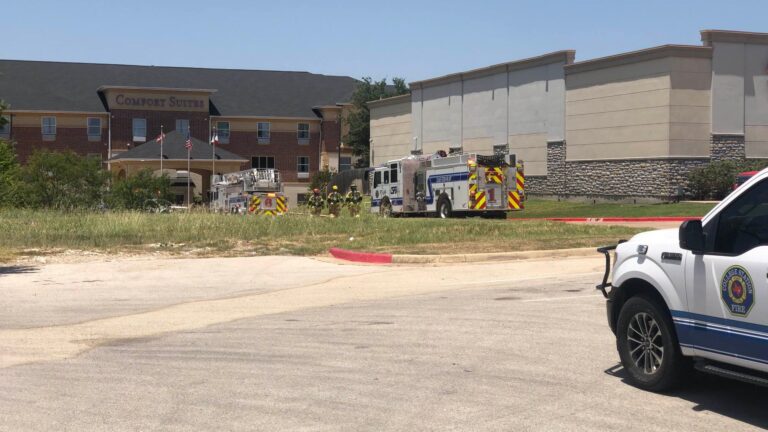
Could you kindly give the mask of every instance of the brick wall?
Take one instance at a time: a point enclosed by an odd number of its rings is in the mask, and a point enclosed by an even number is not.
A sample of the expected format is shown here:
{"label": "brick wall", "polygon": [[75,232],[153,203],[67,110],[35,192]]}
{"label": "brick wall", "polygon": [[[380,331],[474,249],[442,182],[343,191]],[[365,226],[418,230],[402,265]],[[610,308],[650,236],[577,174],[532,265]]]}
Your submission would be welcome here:
{"label": "brick wall", "polygon": [[112,150],[124,150],[130,148],[125,145],[129,143],[133,146],[133,118],[146,118],[147,132],[147,141],[154,139],[160,134],[161,124],[165,133],[175,130],[177,118],[189,120],[191,136],[208,143],[209,135],[208,129],[209,121],[208,114],[204,112],[172,111],[115,110],[114,110],[111,112],[112,118]]}
{"label": "brick wall", "polygon": [[[274,156],[276,169],[280,169],[284,182],[308,182],[308,179],[299,179],[297,171],[298,156],[308,156],[310,161],[310,175],[319,170],[320,132],[310,133],[309,143],[300,145],[295,131],[287,132],[271,131],[269,144],[259,144],[256,131],[246,132],[232,130],[228,144],[220,144],[220,148],[225,149],[249,160],[241,169],[250,169],[250,159],[254,156]],[[115,110],[110,113],[112,120],[112,150],[126,150],[140,144],[133,142],[132,122],[134,118],[144,118],[147,122],[147,141],[153,140],[159,135],[162,124],[166,133],[175,130],[176,119],[187,119],[190,123],[190,132],[193,137],[207,142],[209,135],[209,118],[207,113],[191,112],[124,110]],[[40,127],[12,127],[11,139],[17,143],[16,147],[22,164],[35,149],[70,150],[82,155],[101,153],[103,161],[108,159],[108,130],[105,122],[100,142],[89,142],[86,128],[67,128],[58,126],[55,141],[43,141]],[[332,152],[338,151],[339,137],[339,125],[336,121],[323,122],[322,137],[328,150]]]}
{"label": "brick wall", "polygon": [[[254,156],[273,156],[275,160],[275,167],[280,171],[283,181],[291,182],[302,181],[308,181],[308,179],[298,179],[297,170],[297,156],[308,156],[310,160],[310,173],[318,171],[319,133],[311,133],[309,143],[305,145],[299,145],[296,132],[271,132],[269,144],[259,144],[256,132],[231,131],[229,144],[220,144],[220,148],[228,150],[249,160]],[[243,165],[243,169],[250,168],[250,163]]]}
{"label": "brick wall", "polygon": [[43,139],[40,127],[12,127],[10,140],[16,142],[16,150],[20,162],[24,163],[32,153],[36,150],[46,149],[56,151],[70,150],[84,156],[96,153],[101,154],[103,160],[107,160],[108,148],[108,133],[106,128],[102,128],[102,132],[100,141],[96,142],[89,141],[87,134],[87,128],[71,128],[57,127],[57,133],[54,141],[43,141]]}
{"label": "brick wall", "polygon": [[338,121],[322,121],[322,136],[324,143],[325,151],[330,152],[338,152],[338,146],[341,141],[340,130],[340,126]]}

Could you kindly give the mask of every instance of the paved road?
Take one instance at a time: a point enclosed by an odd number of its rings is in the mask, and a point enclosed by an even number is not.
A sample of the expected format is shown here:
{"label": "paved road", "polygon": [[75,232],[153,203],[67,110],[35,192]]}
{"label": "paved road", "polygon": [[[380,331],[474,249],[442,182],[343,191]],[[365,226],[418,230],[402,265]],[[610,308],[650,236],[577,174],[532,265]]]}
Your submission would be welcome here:
{"label": "paved road", "polygon": [[[137,274],[106,266],[66,265],[0,272],[0,430],[500,430],[698,430],[750,430],[768,426],[768,415],[764,408],[766,390],[704,376],[682,392],[664,396],[643,392],[624,383],[600,298],[593,289],[602,261],[597,257],[424,267],[354,266],[301,258],[254,258],[233,260],[153,261],[154,267]],[[240,268],[245,272],[262,271],[255,287],[218,283]],[[152,280],[174,280],[172,288],[147,288]],[[40,285],[43,280],[69,281],[59,285]]]}

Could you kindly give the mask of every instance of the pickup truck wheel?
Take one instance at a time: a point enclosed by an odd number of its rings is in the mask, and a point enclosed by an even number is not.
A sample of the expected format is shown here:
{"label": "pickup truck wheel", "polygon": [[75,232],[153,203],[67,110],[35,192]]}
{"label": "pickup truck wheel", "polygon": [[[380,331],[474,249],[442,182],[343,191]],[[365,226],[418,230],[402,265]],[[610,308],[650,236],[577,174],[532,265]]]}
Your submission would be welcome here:
{"label": "pickup truck wheel", "polygon": [[622,364],[633,384],[642,389],[651,391],[660,392],[672,389],[687,375],[687,362],[681,354],[675,333],[667,314],[656,302],[641,296],[629,298],[621,309],[617,327],[617,346]]}

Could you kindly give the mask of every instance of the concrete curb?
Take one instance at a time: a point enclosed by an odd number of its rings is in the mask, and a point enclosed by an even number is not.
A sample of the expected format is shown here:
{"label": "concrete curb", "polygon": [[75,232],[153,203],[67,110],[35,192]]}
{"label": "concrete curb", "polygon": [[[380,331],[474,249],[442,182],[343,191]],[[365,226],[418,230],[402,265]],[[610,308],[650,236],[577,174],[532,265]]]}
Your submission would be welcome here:
{"label": "concrete curb", "polygon": [[351,251],[337,248],[332,248],[328,251],[336,258],[349,261],[382,264],[421,264],[454,263],[489,262],[549,258],[579,257],[596,255],[595,248],[589,248],[578,248],[568,249],[488,253],[444,255],[397,255]]}
{"label": "concrete curb", "polygon": [[330,254],[336,258],[348,261],[379,264],[389,264],[393,262],[393,255],[380,253],[360,252],[336,248],[329,249]]}
{"label": "concrete curb", "polygon": [[454,263],[489,262],[547,258],[574,257],[587,256],[596,254],[596,248],[580,248],[553,250],[523,251],[515,252],[505,252],[470,254],[440,255],[392,255],[392,263],[411,264]]}
{"label": "concrete curb", "polygon": [[702,217],[637,217],[633,218],[627,217],[602,217],[600,218],[522,218],[508,219],[512,221],[517,220],[523,220],[530,221],[541,220],[561,222],[587,222],[595,223],[634,222],[683,222],[689,220],[700,220]]}

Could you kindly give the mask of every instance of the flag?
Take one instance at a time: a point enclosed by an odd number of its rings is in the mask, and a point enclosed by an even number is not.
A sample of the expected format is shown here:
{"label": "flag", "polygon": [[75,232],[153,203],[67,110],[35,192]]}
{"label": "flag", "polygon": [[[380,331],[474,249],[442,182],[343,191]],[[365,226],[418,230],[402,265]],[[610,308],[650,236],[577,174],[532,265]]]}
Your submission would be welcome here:
{"label": "flag", "polygon": [[185,147],[189,152],[192,148],[192,143],[190,134],[188,132],[187,137],[187,139],[185,143]]}
{"label": "flag", "polygon": [[160,143],[164,143],[163,142],[165,138],[165,135],[162,131],[159,136],[156,138],[156,142]]}
{"label": "flag", "polygon": [[211,140],[211,145],[213,145],[214,146],[219,144],[219,141],[217,133],[214,133],[214,134]]}

